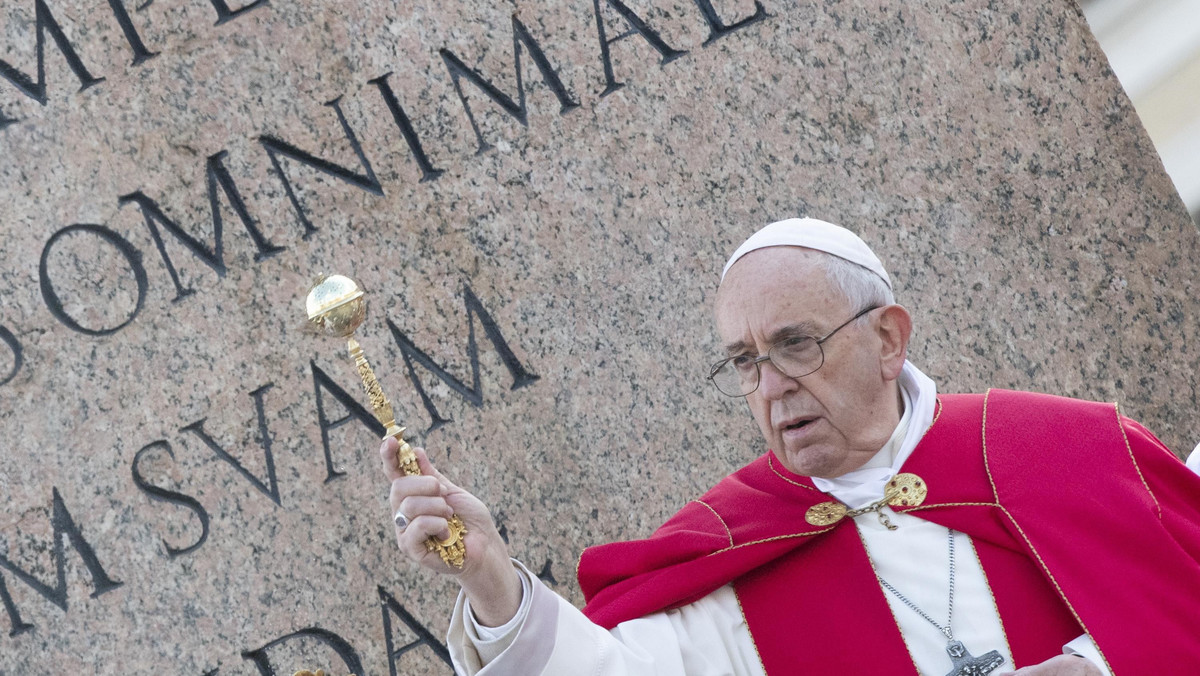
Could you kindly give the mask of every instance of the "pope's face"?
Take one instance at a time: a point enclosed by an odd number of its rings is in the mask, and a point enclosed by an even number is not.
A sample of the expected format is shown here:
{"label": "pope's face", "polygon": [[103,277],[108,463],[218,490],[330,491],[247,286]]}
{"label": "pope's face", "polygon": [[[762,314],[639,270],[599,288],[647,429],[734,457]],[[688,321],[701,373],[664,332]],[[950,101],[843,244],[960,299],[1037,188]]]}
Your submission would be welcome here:
{"label": "pope's face", "polygon": [[[898,372],[886,330],[880,330],[880,309],[851,322],[823,343],[824,363],[816,372],[799,378],[786,377],[769,361],[760,362],[760,386],[745,398],[767,443],[787,469],[799,475],[832,478],[858,468],[880,450],[898,424],[897,389],[894,380]],[[822,337],[865,308],[851,306],[829,281],[823,268],[813,262],[818,253],[795,247],[770,247],[749,253],[731,267],[717,294],[715,322],[727,355],[764,356],[779,339],[797,336]]]}

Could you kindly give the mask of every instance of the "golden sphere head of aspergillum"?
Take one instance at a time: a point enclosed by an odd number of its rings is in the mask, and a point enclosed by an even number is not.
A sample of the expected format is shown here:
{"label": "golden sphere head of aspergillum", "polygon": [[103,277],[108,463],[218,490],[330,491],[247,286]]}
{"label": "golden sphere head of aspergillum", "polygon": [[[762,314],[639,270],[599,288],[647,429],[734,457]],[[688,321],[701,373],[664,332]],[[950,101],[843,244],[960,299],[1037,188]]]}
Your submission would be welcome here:
{"label": "golden sphere head of aspergillum", "polygon": [[366,314],[366,305],[363,291],[356,281],[342,275],[320,275],[313,283],[306,298],[306,308],[309,321],[318,329],[327,335],[345,338],[350,337],[363,322]]}

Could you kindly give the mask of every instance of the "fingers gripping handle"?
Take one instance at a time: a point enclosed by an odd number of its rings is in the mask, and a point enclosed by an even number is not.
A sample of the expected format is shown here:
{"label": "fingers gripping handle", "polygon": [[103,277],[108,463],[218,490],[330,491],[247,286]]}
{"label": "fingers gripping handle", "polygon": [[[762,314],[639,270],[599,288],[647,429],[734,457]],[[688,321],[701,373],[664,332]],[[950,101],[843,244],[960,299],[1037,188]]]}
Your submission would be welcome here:
{"label": "fingers gripping handle", "polygon": [[[464,521],[455,513],[447,521],[450,534],[445,540],[432,536],[425,541],[426,550],[436,552],[447,565],[460,570],[464,565],[466,552],[464,539],[467,531]],[[398,467],[405,476],[421,475],[416,455],[412,448],[403,438],[403,427],[394,431],[390,430],[388,436],[396,439],[398,446],[396,458]]]}

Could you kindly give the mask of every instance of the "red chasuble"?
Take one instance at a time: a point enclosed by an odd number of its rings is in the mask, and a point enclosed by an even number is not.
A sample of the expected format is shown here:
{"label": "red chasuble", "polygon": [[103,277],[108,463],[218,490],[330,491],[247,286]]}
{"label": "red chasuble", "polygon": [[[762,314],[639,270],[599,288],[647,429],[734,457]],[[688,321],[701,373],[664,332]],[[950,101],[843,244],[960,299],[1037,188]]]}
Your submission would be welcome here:
{"label": "red chasuble", "polygon": [[[1139,424],[1121,417],[1114,406],[1034,394],[994,390],[987,395],[941,395],[933,424],[901,470],[922,477],[929,491],[922,505],[897,509],[970,535],[990,586],[1017,668],[1037,664],[1061,653],[1063,645],[1086,631],[1093,637],[1114,675],[1200,674],[1200,479]],[[811,506],[831,500],[807,479],[790,473],[769,452],[690,503],[648,539],[586,549],[578,566],[588,617],[604,627],[693,602],[732,581],[766,672],[771,676],[798,674],[916,674],[916,670],[854,526],[848,518],[824,528],[808,524],[804,516]]]}

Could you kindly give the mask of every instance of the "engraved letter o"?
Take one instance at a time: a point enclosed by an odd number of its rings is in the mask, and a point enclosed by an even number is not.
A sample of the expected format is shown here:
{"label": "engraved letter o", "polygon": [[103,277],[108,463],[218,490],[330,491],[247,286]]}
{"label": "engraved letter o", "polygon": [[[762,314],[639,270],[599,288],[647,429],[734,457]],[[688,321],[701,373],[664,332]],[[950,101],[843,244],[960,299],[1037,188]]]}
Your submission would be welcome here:
{"label": "engraved letter o", "polygon": [[20,343],[12,333],[5,327],[0,324],[0,340],[8,346],[12,353],[13,357],[13,364],[11,369],[5,377],[0,382],[0,386],[6,385],[13,380],[22,367],[23,361],[22,349]]}
{"label": "engraved letter o", "polygon": [[[44,246],[40,261],[39,270],[40,288],[47,307],[54,316],[68,328],[88,335],[99,336],[115,333],[133,321],[143,306],[147,285],[147,276],[141,261],[141,253],[129,242],[118,233],[101,225],[87,224],[75,224],[63,228],[53,234]],[[135,307],[123,323],[111,328],[89,328],[83,326],[67,313],[49,278],[48,269],[48,259],[52,246],[61,238],[74,232],[91,233],[112,246],[124,257],[136,281],[138,293]]]}

